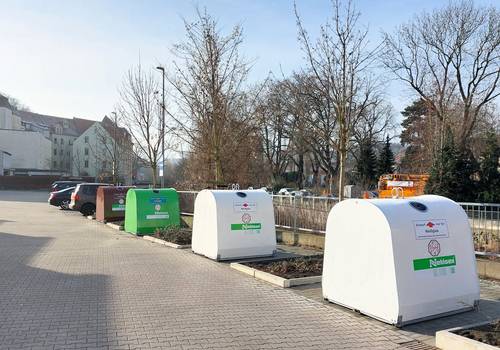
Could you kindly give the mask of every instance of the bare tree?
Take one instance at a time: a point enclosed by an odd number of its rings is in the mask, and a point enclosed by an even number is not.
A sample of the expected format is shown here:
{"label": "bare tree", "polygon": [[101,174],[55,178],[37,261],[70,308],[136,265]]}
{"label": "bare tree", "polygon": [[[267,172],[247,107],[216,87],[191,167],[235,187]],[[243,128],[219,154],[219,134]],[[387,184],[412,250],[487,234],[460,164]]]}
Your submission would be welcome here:
{"label": "bare tree", "polygon": [[3,93],[0,92],[0,96],[3,96],[7,98],[9,103],[14,110],[21,111],[25,111],[29,112],[30,110],[30,108],[19,100],[19,99],[16,98],[7,94]]}
{"label": "bare tree", "polygon": [[152,179],[154,188],[157,185],[158,163],[161,156],[161,150],[162,140],[166,131],[161,120],[161,107],[158,103],[155,94],[159,86],[157,82],[154,78],[152,72],[145,73],[139,64],[138,66],[128,71],[120,90],[121,101],[118,107],[118,113],[123,125],[127,126],[136,147],[139,152],[138,156],[147,160],[148,164],[152,169]]}
{"label": "bare tree", "polygon": [[[500,12],[494,7],[478,7],[471,1],[461,1],[451,2],[444,8],[430,13],[423,13],[408,23],[399,27],[394,35],[385,33],[385,49],[383,60],[385,66],[404,82],[408,84],[422,99],[428,103],[441,122],[441,147],[443,142],[444,130],[454,121],[461,126],[458,132],[458,143],[463,149],[472,133],[482,109],[499,95],[498,86],[500,75]],[[458,120],[451,121],[454,115],[458,115]]]}
{"label": "bare tree", "polygon": [[133,147],[130,135],[126,129],[118,126],[118,117],[116,112],[112,112],[114,120],[110,120],[106,115],[100,123],[100,127],[96,128],[96,144],[95,149],[91,146],[90,148],[98,162],[98,166],[102,165],[101,170],[103,174],[111,178],[114,184],[121,182],[130,182],[132,177]]}
{"label": "bare tree", "polygon": [[316,143],[315,136],[311,131],[310,119],[311,111],[311,106],[308,98],[304,91],[307,91],[307,85],[303,83],[308,79],[300,74],[295,73],[289,78],[284,80],[285,86],[282,90],[287,114],[289,115],[288,120],[288,125],[286,129],[289,140],[289,149],[292,154],[291,159],[297,170],[297,178],[296,183],[299,188],[304,187],[306,167],[306,160],[312,149],[311,144]]}
{"label": "bare tree", "polygon": [[[359,28],[358,21],[360,14],[355,8],[351,0],[344,5],[338,0],[332,0],[333,15],[330,21],[320,27],[320,36],[315,42],[311,41],[303,25],[296,7],[295,11],[299,33],[299,39],[308,62],[308,70],[311,75],[314,88],[313,93],[322,104],[321,113],[329,127],[336,123],[336,136],[328,131],[328,146],[335,149],[338,156],[338,195],[341,200],[344,196],[343,190],[345,179],[345,168],[348,151],[350,146],[349,142],[354,128],[360,116],[371,102],[371,97],[374,87],[369,78],[368,70],[375,58],[376,49],[368,50],[367,29]],[[332,183],[330,179],[330,188],[332,188]]]}
{"label": "bare tree", "polygon": [[82,176],[82,164],[83,156],[82,156],[79,148],[75,148],[74,146],[73,158],[72,161],[76,171],[76,175],[78,176]]}
{"label": "bare tree", "polygon": [[[176,98],[178,114],[172,117],[177,123],[180,138],[190,146],[192,154],[200,160],[200,167],[208,169],[210,181],[216,185],[224,183],[227,179],[224,169],[225,152],[232,152],[232,142],[244,142],[248,135],[247,123],[251,120],[245,105],[249,102],[242,86],[245,81],[250,67],[239,55],[239,49],[242,43],[242,28],[236,25],[229,34],[225,35],[219,31],[216,20],[205,11],[197,10],[197,19],[193,22],[185,21],[186,40],[174,46],[173,52],[177,58],[173,65],[174,75],[168,78]],[[240,157],[239,161],[242,166],[245,160]]]}
{"label": "bare tree", "polygon": [[397,128],[393,118],[393,107],[386,101],[382,95],[374,95],[372,99],[372,103],[368,106],[360,116],[358,122],[355,126],[352,136],[356,144],[360,144],[364,141],[369,140],[374,147],[381,142],[385,142],[386,136],[395,137]]}
{"label": "bare tree", "polygon": [[270,81],[265,84],[265,91],[261,95],[258,103],[254,112],[258,123],[260,134],[263,144],[263,151],[266,162],[271,169],[272,179],[273,185],[280,184],[283,182],[285,172],[290,161],[290,157],[289,140],[287,132],[287,128],[289,123],[288,116],[282,94],[286,85],[279,81]]}

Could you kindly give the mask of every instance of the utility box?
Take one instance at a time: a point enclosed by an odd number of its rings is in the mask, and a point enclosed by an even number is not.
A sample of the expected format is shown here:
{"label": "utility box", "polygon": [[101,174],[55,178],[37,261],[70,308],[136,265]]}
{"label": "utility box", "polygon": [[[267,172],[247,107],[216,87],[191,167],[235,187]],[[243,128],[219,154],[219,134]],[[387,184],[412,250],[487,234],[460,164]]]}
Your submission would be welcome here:
{"label": "utility box", "polygon": [[175,226],[180,227],[180,219],[179,200],[177,191],[172,188],[167,188],[163,189],[130,189],[127,193],[126,199],[125,222],[124,231],[139,235],[152,235],[157,228],[161,228]]}
{"label": "utility box", "polygon": [[124,220],[125,216],[125,211],[126,195],[129,189],[134,187],[120,186],[102,186],[97,189],[96,202],[96,220],[102,222],[108,222]]}
{"label": "utility box", "polygon": [[398,326],[469,310],[475,308],[479,300],[479,289],[472,235],[467,215],[457,203],[444,197],[431,195],[425,195],[404,199],[352,199],[343,201],[333,207],[328,216],[326,231],[322,285],[323,297],[332,302],[355,310],[385,322]]}
{"label": "utility box", "polygon": [[272,256],[276,250],[276,237],[272,199],[268,193],[262,190],[202,190],[197,196],[195,201],[192,240],[192,248],[193,252],[215,260],[223,260],[262,256]]}

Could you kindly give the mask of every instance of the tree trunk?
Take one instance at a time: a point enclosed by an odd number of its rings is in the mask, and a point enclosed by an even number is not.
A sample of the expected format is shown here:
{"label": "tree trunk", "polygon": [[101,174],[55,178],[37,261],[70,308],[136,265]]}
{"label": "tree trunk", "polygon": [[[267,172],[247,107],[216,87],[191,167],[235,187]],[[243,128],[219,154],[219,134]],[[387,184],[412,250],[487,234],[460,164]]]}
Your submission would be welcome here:
{"label": "tree trunk", "polygon": [[156,188],[157,186],[157,171],[158,169],[157,164],[154,164],[150,167],[152,167],[152,184],[153,188]]}
{"label": "tree trunk", "polygon": [[346,148],[345,147],[341,147],[339,154],[340,158],[339,159],[339,167],[338,196],[340,202],[344,199],[344,194],[343,190],[345,179],[344,180],[345,174],[345,162],[347,154]]}
{"label": "tree trunk", "polygon": [[304,157],[303,153],[300,153],[298,156],[297,167],[297,185],[299,188],[300,189],[304,187]]}

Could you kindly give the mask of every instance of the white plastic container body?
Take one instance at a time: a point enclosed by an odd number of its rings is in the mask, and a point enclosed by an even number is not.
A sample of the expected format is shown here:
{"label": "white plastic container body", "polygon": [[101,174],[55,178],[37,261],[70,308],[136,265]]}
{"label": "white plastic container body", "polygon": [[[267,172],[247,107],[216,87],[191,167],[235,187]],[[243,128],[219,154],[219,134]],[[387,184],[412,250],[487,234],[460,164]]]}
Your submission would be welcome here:
{"label": "white plastic container body", "polygon": [[263,190],[243,190],[239,191],[227,190],[201,190],[195,199],[192,240],[192,251],[215,260],[224,260],[273,255],[276,250],[276,237],[273,206],[271,196]]}
{"label": "white plastic container body", "polygon": [[[405,199],[374,199],[370,200],[352,199],[343,201],[332,208],[327,220],[322,285],[324,298],[394,325],[401,325],[472,309],[476,306],[479,299],[479,289],[472,235],[466,213],[458,204],[444,197],[426,195]],[[423,204],[426,209],[422,211],[412,206],[411,202]]]}

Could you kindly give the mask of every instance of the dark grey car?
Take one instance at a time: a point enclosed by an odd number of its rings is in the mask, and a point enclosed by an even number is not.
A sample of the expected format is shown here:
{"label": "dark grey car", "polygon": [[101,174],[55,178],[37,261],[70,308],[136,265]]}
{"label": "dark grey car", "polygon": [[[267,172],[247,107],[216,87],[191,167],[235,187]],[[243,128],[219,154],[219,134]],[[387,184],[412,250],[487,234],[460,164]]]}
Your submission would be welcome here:
{"label": "dark grey car", "polygon": [[69,207],[72,210],[79,211],[86,216],[95,214],[96,202],[96,196],[98,187],[103,186],[112,186],[111,184],[101,183],[83,183],[78,185],[77,185],[71,196],[71,201]]}

